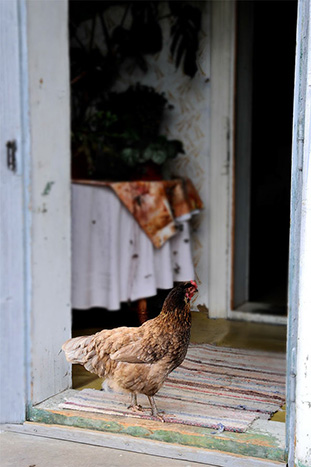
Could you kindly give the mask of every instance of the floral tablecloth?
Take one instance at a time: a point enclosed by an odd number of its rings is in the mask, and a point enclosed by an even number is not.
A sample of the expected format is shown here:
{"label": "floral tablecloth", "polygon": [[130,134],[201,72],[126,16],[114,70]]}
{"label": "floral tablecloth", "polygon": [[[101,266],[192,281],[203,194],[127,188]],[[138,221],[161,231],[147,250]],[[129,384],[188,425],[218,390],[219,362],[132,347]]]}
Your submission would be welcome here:
{"label": "floral tablecloth", "polygon": [[142,181],[120,182],[104,182],[85,180],[75,180],[74,184],[81,184],[91,186],[108,186],[114,191],[148,236],[156,248],[160,248],[164,243],[176,233],[176,225],[175,220],[186,220],[199,211],[203,206],[202,201],[190,178],[164,181]]}

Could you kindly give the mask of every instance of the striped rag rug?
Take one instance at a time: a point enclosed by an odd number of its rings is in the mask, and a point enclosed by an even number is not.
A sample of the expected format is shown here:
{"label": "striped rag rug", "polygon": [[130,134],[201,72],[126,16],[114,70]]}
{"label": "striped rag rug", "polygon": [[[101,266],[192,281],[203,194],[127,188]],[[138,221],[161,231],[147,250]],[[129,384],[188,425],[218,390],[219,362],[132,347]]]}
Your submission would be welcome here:
{"label": "striped rag rug", "polygon": [[[164,421],[174,423],[239,432],[244,432],[253,421],[258,418],[267,419],[285,403],[285,384],[286,366],[285,355],[281,353],[275,353],[218,347],[206,344],[190,344],[184,363],[170,374],[161,390],[154,396],[159,410],[164,410]],[[106,414],[150,419],[150,409],[142,412],[134,412],[127,408],[129,404],[129,395],[113,392],[105,392],[92,389],[84,389],[61,404],[60,408]],[[138,402],[142,404],[141,396]],[[147,409],[148,400],[145,405]]]}

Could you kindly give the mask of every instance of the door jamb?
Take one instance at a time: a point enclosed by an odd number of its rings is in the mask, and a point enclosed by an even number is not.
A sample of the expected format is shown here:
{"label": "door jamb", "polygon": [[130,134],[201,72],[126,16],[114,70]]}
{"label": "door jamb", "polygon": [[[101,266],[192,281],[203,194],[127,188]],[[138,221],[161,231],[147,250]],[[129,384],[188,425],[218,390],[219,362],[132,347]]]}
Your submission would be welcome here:
{"label": "door jamb", "polygon": [[[246,321],[271,324],[286,325],[288,320],[287,316],[281,316],[261,313],[259,312],[255,313],[248,311],[249,305],[254,305],[259,308],[264,308],[263,304],[258,303],[254,304],[247,302],[243,308],[239,306],[235,308],[233,303],[234,283],[234,253],[235,223],[234,219],[235,209],[235,154],[236,148],[233,140],[231,148],[230,166],[229,193],[228,205],[231,207],[228,216],[229,232],[228,236],[229,240],[229,246],[228,265],[227,272],[228,276],[227,303],[227,318],[231,320]],[[237,55],[238,51],[237,42],[237,33],[238,21],[236,8],[235,12],[236,18],[234,25],[234,29],[232,33],[235,45],[234,52],[234,69],[232,72],[233,77],[232,108],[232,114],[234,133],[235,135],[236,129],[235,125],[236,117],[236,95],[238,83],[237,82]]]}
{"label": "door jamb", "polygon": [[[311,16],[311,8],[309,0],[298,0],[298,10],[296,40],[296,53],[293,124],[291,198],[290,240],[289,261],[289,277],[288,300],[289,316],[287,332],[287,395],[286,442],[288,453],[288,466],[295,465],[298,440],[296,445],[296,428],[298,423],[305,421],[300,419],[308,418],[308,414],[299,408],[299,420],[297,420],[296,385],[297,374],[307,376],[307,362],[304,367],[302,362],[297,363],[297,347],[308,346],[307,342],[302,341],[302,330],[298,328],[300,318],[305,319],[309,312],[309,308],[301,295],[301,279],[306,279],[305,276],[310,258],[302,258],[301,247],[305,246],[303,240],[304,230],[302,226],[302,218],[306,219],[307,205],[307,195],[303,200],[303,184],[308,182],[307,177],[308,167],[304,165],[304,154],[307,159],[306,165],[309,161],[311,156],[307,154],[308,148],[304,138],[309,139],[310,125],[310,116],[305,113],[310,106],[310,95],[307,84],[310,67]],[[299,401],[301,407],[305,401]],[[299,443],[303,444],[303,441],[299,439]],[[309,436],[306,432],[303,436]],[[306,356],[302,353],[301,358]]]}
{"label": "door jamb", "polygon": [[209,302],[209,318],[227,318],[228,303],[229,295],[228,268],[230,264],[229,255],[231,248],[230,232],[231,228],[230,221],[231,180],[233,140],[233,125],[234,80],[235,16],[235,2],[218,1],[211,3],[211,131],[209,194],[210,199],[209,206],[209,263],[208,280]]}

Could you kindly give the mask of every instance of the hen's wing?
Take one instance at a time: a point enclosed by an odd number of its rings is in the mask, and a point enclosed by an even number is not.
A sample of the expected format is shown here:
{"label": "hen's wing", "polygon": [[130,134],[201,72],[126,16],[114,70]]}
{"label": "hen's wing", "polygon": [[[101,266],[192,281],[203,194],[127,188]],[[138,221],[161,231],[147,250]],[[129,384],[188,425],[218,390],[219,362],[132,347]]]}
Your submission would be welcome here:
{"label": "hen's wing", "polygon": [[122,362],[133,363],[153,363],[159,360],[164,356],[166,352],[165,348],[158,346],[155,348],[151,345],[146,343],[144,339],[139,340],[139,341],[125,346],[116,352],[110,355],[111,360]]}
{"label": "hen's wing", "polygon": [[169,340],[166,335],[166,334],[156,327],[152,326],[151,321],[149,321],[150,325],[140,328],[140,332],[135,335],[135,339],[129,342],[125,343],[113,352],[110,353],[110,359],[115,361],[131,363],[140,363],[142,364],[153,363],[161,359],[167,352],[169,344]]}

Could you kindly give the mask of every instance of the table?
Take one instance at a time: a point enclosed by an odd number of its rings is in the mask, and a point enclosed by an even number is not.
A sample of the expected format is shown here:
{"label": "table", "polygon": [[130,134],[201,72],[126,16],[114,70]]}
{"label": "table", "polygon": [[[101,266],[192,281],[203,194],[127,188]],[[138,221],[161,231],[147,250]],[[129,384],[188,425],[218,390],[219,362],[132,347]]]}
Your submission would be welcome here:
{"label": "table", "polygon": [[157,288],[164,289],[172,289],[174,281],[187,281],[195,278],[191,249],[190,233],[188,220],[176,221],[177,233],[163,244],[160,248],[156,248],[134,218],[115,193],[109,186],[93,186],[72,184],[72,300],[73,308],[80,309],[88,309],[94,307],[101,307],[110,310],[119,310],[121,302],[133,301],[153,296],[157,294]]}

